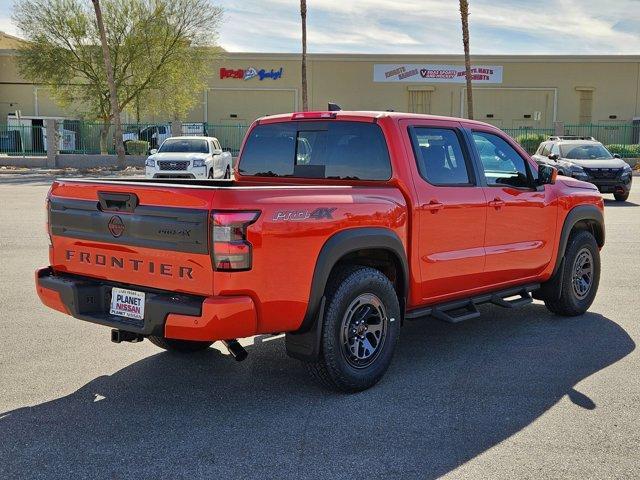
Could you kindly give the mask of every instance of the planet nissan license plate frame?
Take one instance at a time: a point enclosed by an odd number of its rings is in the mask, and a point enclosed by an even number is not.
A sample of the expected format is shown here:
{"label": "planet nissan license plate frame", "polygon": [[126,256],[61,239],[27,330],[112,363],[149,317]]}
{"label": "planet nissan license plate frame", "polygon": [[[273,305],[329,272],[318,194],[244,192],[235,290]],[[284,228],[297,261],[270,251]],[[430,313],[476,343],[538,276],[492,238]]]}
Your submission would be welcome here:
{"label": "planet nissan license plate frame", "polygon": [[112,292],[110,308],[110,314],[137,320],[144,320],[145,300],[145,292],[143,292],[115,287],[113,287]]}

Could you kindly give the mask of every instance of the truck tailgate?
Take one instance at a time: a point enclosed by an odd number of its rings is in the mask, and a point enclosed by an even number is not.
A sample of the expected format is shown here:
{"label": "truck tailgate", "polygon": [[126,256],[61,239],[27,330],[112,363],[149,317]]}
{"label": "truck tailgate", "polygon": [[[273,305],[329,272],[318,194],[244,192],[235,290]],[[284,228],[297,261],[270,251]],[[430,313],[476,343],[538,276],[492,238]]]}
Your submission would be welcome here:
{"label": "truck tailgate", "polygon": [[48,201],[48,219],[51,241],[50,262],[55,271],[97,278],[130,285],[208,296],[213,295],[213,275],[209,244],[209,215],[212,205],[215,189],[177,187],[166,185],[70,180],[53,182]]}

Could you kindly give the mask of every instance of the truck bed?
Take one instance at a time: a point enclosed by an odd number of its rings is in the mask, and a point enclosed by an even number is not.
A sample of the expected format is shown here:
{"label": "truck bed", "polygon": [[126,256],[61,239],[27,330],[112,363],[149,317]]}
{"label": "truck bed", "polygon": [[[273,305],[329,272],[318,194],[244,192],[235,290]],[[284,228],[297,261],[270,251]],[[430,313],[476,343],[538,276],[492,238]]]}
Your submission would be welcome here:
{"label": "truck bed", "polygon": [[[329,238],[342,230],[356,227],[382,227],[392,230],[406,245],[408,220],[406,202],[400,191],[392,186],[298,185],[236,182],[219,180],[185,180],[113,179],[61,179],[53,183],[49,196],[49,231],[51,236],[50,265],[54,272],[93,278],[122,284],[133,289],[149,288],[205,297],[248,295],[259,305],[257,333],[295,330],[304,318],[309,300],[311,281],[319,252]],[[233,272],[216,271],[213,266],[212,214],[219,212],[259,212],[257,220],[248,227],[247,238],[251,245],[252,266],[250,270]],[[131,199],[131,202],[105,206],[104,196]]]}

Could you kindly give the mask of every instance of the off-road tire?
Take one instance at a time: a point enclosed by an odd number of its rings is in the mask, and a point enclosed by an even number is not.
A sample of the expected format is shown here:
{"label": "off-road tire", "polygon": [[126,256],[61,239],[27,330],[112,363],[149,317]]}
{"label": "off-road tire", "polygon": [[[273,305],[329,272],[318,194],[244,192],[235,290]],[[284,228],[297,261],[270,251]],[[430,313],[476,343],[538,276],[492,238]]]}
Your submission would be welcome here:
{"label": "off-road tire", "polygon": [[622,194],[614,193],[614,197],[616,201],[621,202],[627,201],[629,196],[629,192],[627,191],[626,193]]}
{"label": "off-road tire", "polygon": [[[582,230],[575,233],[570,236],[565,253],[564,269],[562,278],[560,295],[552,291],[545,300],[545,305],[552,312],[564,316],[576,316],[585,313],[591,305],[596,295],[599,283],[601,265],[598,246],[594,237],[590,232]],[[588,291],[582,297],[577,293],[574,284],[574,275],[579,255],[591,255],[591,266],[592,274]]]}
{"label": "off-road tire", "polygon": [[150,342],[159,347],[168,351],[183,353],[192,353],[208,349],[212,344],[214,342],[200,341],[194,341],[171,339],[160,336],[149,336],[148,338]]}
{"label": "off-road tire", "polygon": [[230,167],[228,165],[227,167],[223,178],[226,179],[230,179],[231,177]]}
{"label": "off-road tire", "polygon": [[213,179],[214,177],[213,173],[213,169],[210,169],[207,177],[209,179]]}
{"label": "off-road tire", "polygon": [[[348,266],[335,273],[329,281],[326,292],[326,306],[321,334],[319,359],[314,362],[308,362],[307,366],[311,376],[330,389],[345,392],[355,392],[364,390],[376,384],[382,377],[390,365],[399,334],[401,315],[397,294],[390,280],[377,269],[361,266]],[[351,364],[355,359],[347,360],[347,347],[343,343],[348,318],[354,318],[357,312],[353,313],[353,304],[364,296],[379,300],[385,314],[379,316],[380,325],[384,324],[382,335],[370,364],[356,367]]]}

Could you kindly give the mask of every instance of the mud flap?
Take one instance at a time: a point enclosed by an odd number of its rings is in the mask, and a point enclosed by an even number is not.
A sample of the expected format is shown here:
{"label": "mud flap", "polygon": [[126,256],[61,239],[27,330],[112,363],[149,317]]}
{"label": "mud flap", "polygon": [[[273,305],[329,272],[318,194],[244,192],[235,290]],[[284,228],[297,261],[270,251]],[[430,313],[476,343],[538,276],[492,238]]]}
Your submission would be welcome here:
{"label": "mud flap", "polygon": [[533,298],[540,300],[557,300],[561,297],[565,262],[565,258],[563,257],[555,274],[546,282],[542,284],[540,289],[533,293]]}
{"label": "mud flap", "polygon": [[320,342],[322,335],[322,330],[326,298],[322,296],[316,320],[312,326],[308,331],[300,332],[290,332],[285,334],[285,343],[287,355],[293,358],[308,362],[318,360],[320,353]]}

